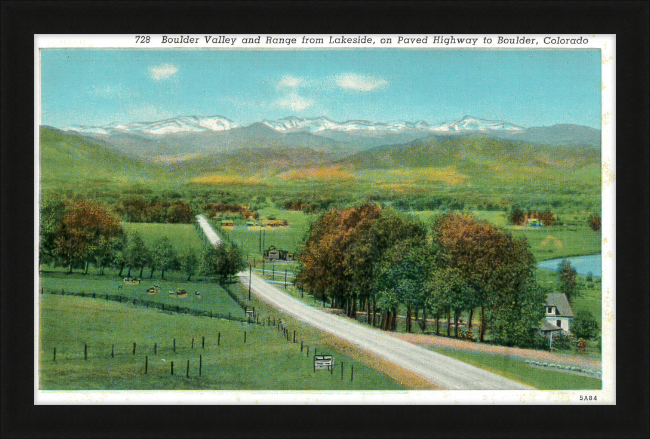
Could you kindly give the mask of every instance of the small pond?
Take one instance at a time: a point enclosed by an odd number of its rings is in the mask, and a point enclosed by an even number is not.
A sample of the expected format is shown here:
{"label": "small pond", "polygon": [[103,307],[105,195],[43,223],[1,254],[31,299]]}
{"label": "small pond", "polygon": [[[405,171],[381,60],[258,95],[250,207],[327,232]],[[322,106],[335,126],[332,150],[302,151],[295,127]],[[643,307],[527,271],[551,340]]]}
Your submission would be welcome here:
{"label": "small pond", "polygon": [[537,264],[538,268],[543,270],[556,271],[560,263],[565,259],[567,259],[575,269],[579,275],[584,276],[591,272],[594,278],[600,279],[602,275],[602,257],[600,253],[595,255],[591,255],[557,259],[547,260]]}

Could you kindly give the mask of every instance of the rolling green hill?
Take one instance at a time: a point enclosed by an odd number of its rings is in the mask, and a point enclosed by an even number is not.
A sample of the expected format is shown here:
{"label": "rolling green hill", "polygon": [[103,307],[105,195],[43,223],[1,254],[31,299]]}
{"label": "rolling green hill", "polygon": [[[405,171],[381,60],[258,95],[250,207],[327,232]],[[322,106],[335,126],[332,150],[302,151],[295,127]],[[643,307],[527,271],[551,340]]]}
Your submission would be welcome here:
{"label": "rolling green hill", "polygon": [[501,206],[562,205],[578,211],[595,211],[600,204],[600,148],[565,145],[544,145],[479,134],[461,135],[438,135],[404,144],[379,146],[342,158],[339,154],[312,147],[266,145],[219,153],[215,151],[207,156],[180,161],[149,161],[124,155],[108,144],[43,126],[41,130],[41,175],[43,189],[70,190],[79,193],[97,190],[115,194],[144,190],[149,192],[169,189],[194,191],[219,190],[250,195],[252,191],[258,194],[299,197],[318,194],[347,199],[389,199],[416,196],[441,196],[454,198],[472,206],[491,204]]}
{"label": "rolling green hill", "polygon": [[436,167],[455,166],[459,169],[468,170],[478,170],[505,164],[537,167],[541,169],[575,169],[599,163],[601,151],[597,148],[576,148],[548,145],[534,144],[480,135],[457,135],[453,136],[438,136],[425,140],[417,140],[406,144],[379,146],[340,160],[336,163],[344,165],[350,165],[357,169],[379,169]]}
{"label": "rolling green hill", "polygon": [[96,141],[90,140],[77,135],[65,133],[51,127],[40,127],[40,158],[41,184],[45,187],[62,184],[78,184],[131,183],[144,183],[164,177],[163,169],[151,165],[147,165],[137,160],[125,156]]}

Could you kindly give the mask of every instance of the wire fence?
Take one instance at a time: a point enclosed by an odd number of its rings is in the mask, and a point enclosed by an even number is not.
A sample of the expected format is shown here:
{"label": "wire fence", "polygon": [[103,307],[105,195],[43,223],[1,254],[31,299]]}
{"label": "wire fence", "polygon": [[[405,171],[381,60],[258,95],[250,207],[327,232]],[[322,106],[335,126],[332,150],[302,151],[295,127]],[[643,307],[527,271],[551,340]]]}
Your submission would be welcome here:
{"label": "wire fence", "polygon": [[[196,309],[175,305],[171,305],[159,302],[134,298],[129,298],[121,295],[103,294],[84,292],[65,291],[64,289],[58,290],[51,289],[45,290],[42,287],[41,294],[61,295],[100,299],[122,303],[126,303],[142,307],[160,310],[166,312],[213,318],[251,324],[262,324],[258,321],[254,320],[250,317],[244,317],[234,316],[230,313],[228,314],[210,311]],[[227,287],[226,292],[244,309],[243,301],[236,296]]]}

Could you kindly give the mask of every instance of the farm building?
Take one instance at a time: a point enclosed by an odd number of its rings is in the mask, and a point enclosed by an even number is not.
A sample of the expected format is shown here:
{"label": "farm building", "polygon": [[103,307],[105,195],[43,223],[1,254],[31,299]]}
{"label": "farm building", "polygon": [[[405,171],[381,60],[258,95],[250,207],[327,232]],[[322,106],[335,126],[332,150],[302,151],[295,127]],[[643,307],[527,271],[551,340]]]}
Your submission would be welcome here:
{"label": "farm building", "polygon": [[294,254],[285,250],[279,250],[272,246],[268,248],[270,249],[264,251],[264,259],[268,261],[286,261],[290,262],[294,260]]}
{"label": "farm building", "polygon": [[233,227],[235,226],[235,222],[234,221],[226,220],[224,221],[222,221],[221,224],[222,227]]}
{"label": "farm building", "polygon": [[562,332],[568,334],[570,333],[570,327],[574,317],[571,306],[565,294],[561,293],[554,293],[546,295],[545,308],[546,314],[545,319],[542,323],[541,331],[545,335]]}
{"label": "farm building", "polygon": [[288,221],[286,220],[270,220],[272,221],[268,221],[266,225],[270,227],[281,227],[288,226]]}
{"label": "farm building", "polygon": [[532,218],[527,220],[527,225],[530,227],[537,228],[542,226],[541,220],[537,218]]}

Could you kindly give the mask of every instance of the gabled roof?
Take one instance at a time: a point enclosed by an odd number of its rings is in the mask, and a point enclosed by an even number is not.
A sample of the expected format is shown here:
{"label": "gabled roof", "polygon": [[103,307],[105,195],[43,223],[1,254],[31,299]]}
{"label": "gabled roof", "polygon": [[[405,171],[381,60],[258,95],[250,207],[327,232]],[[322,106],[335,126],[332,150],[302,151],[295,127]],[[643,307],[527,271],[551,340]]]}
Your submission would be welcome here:
{"label": "gabled roof", "polygon": [[555,306],[558,310],[560,314],[557,316],[570,317],[574,317],[571,307],[567,298],[564,293],[551,293],[546,296],[546,306]]}
{"label": "gabled roof", "polygon": [[541,331],[547,332],[558,331],[563,331],[563,329],[552,324],[548,321],[547,320],[543,320],[541,326]]}

